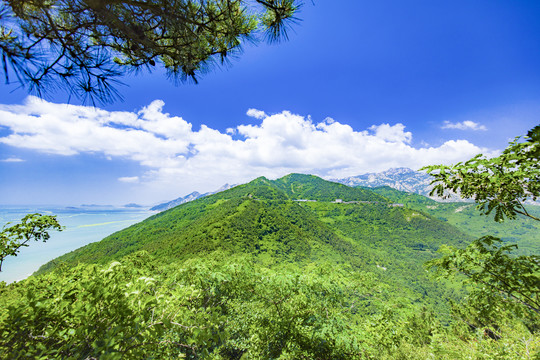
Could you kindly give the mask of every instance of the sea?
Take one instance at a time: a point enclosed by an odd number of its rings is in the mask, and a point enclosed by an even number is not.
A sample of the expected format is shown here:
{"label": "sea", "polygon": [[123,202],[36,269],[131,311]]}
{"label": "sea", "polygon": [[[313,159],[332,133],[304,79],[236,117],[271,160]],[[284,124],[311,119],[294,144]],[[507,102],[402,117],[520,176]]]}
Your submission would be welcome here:
{"label": "sea", "polygon": [[0,274],[0,280],[9,283],[22,280],[38,270],[40,266],[59,256],[93,242],[99,241],[107,236],[143,220],[157,212],[145,208],[141,208],[86,205],[74,207],[56,206],[16,206],[0,205],[0,228],[11,225],[7,223],[15,224],[27,214],[32,213],[37,213],[45,215],[56,215],[59,223],[64,227],[63,231],[49,231],[50,238],[46,243],[31,241],[28,247],[22,247],[17,256],[9,256],[4,260]]}

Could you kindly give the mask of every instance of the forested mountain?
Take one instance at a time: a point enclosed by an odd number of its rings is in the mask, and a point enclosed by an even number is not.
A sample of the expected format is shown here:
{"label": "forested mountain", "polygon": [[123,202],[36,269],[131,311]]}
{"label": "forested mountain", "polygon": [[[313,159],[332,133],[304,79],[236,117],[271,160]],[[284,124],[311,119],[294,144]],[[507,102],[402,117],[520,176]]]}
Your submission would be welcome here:
{"label": "forested mountain", "polygon": [[[469,321],[457,321],[450,315],[467,293],[465,289],[445,280],[434,281],[422,265],[438,257],[437,250],[448,245],[463,248],[473,240],[472,236],[441,218],[436,202],[418,195],[405,193],[389,188],[371,189],[347,186],[308,175],[292,174],[273,181],[263,177],[219,193],[194,200],[162,212],[103,239],[60,257],[42,267],[37,274],[22,282],[0,286],[0,356],[18,358],[112,358],[267,359],[461,359],[478,358],[519,359],[524,352],[534,353],[536,344],[522,350],[518,339],[530,339],[531,324],[509,319],[505,328],[472,328]],[[510,342],[494,342],[481,332],[505,333]]]}
{"label": "forested mountain", "polygon": [[327,181],[312,175],[291,174],[274,181],[262,177],[244,185],[190,202],[161,213],[106,238],[100,242],[91,244],[63,256],[43,266],[39,274],[60,264],[93,263],[107,263],[140,250],[145,250],[167,262],[183,261],[199,257],[211,257],[214,252],[231,256],[241,254],[249,256],[253,261],[264,266],[281,266],[288,263],[304,266],[310,263],[330,263],[347,265],[358,271],[373,271],[376,277],[400,286],[413,299],[437,304],[448,290],[436,285],[428,279],[421,264],[434,257],[437,250],[442,244],[463,245],[473,239],[449,224],[418,211],[407,209],[368,189],[351,187]]}
{"label": "forested mountain", "polygon": [[[415,193],[427,196],[431,188],[430,185],[431,178],[429,175],[406,168],[395,168],[379,173],[371,173],[339,179],[329,180],[334,182],[343,184],[352,187],[363,187],[374,188],[384,186],[388,186],[395,189],[411,193]],[[226,184],[216,191],[202,194],[196,191],[182,197],[163,203],[154,206],[150,210],[161,211],[166,210],[187,202],[191,201],[226,190],[233,186]],[[297,174],[292,174],[281,179],[284,183],[296,178]],[[328,196],[321,193],[320,196]],[[290,191],[295,191],[291,187]]]}
{"label": "forested mountain", "polygon": [[[388,199],[368,189],[354,188],[331,182],[309,175],[292,174],[274,181],[262,177],[244,185],[190,202],[161,213],[106,238],[100,242],[91,244],[59,258],[43,267],[42,271],[51,267],[53,263],[99,262],[104,263],[139,250],[145,250],[177,261],[206,254],[219,249],[234,253],[253,254],[265,262],[304,259],[310,261],[333,258],[343,261],[342,256],[360,256],[359,248],[363,246],[373,247],[381,241],[397,238],[399,243],[404,246],[406,239],[422,238],[424,248],[435,251],[442,242],[454,243],[469,240],[465,234],[439,220],[396,206]],[[371,256],[364,256],[364,263],[371,263]]]}
{"label": "forested mountain", "polygon": [[[431,177],[424,173],[412,170],[408,168],[393,168],[386,171],[378,173],[369,173],[345,178],[329,180],[352,187],[358,187],[377,188],[385,186],[411,194],[419,194],[428,197],[431,189]],[[226,190],[233,186],[226,184],[214,192],[210,192],[202,194],[196,191],[182,197],[163,203],[154,206],[149,210],[161,211],[166,210],[190,201]],[[286,178],[294,179],[296,175],[292,174],[281,179],[284,182],[291,181]],[[462,201],[459,197],[455,196],[450,199],[456,201]],[[321,193],[320,196],[328,196]],[[432,197],[438,200],[436,197]]]}

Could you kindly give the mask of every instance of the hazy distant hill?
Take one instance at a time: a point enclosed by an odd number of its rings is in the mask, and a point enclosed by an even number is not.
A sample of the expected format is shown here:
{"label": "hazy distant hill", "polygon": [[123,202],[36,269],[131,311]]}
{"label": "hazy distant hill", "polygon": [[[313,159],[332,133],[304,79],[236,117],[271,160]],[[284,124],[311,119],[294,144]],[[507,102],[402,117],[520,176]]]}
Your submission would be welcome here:
{"label": "hazy distant hill", "polygon": [[201,193],[195,191],[183,197],[180,197],[175,199],[168,202],[162,203],[152,207],[150,210],[157,211],[162,211],[167,210],[174,207],[187,202],[192,201],[199,198],[203,196],[203,194],[199,194]]}
{"label": "hazy distant hill", "polygon": [[170,201],[153,206],[150,210],[155,211],[162,211],[170,209],[181,204],[195,200],[199,198],[203,197],[223,191],[231,188],[236,185],[233,185],[226,184],[217,190],[213,192],[209,192],[202,194],[196,191],[193,192],[183,197],[178,198]]}
{"label": "hazy distant hill", "polygon": [[126,204],[122,207],[129,208],[144,208],[144,206],[134,203],[128,203],[130,204]]}

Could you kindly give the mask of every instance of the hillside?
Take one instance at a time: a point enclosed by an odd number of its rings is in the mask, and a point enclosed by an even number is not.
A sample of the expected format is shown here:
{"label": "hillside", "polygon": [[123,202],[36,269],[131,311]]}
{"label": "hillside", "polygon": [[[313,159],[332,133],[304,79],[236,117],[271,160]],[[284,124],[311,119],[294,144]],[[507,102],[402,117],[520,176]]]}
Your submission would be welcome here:
{"label": "hillside", "polygon": [[[454,202],[444,203],[438,202],[424,196],[397,190],[387,186],[371,189],[375,192],[387,198],[393,202],[403,203],[406,207],[420,211],[455,226],[464,232],[475,238],[488,235],[496,236],[500,238],[505,242],[519,245],[517,253],[525,255],[540,254],[540,243],[537,236],[540,232],[540,223],[531,219],[519,216],[514,220],[508,220],[501,223],[495,222],[493,218],[493,214],[488,216],[480,216],[474,203]],[[540,207],[533,205],[526,205],[527,212],[540,217]]]}
{"label": "hillside", "polygon": [[171,260],[182,260],[221,249],[232,252],[254,253],[261,257],[269,251],[268,247],[275,248],[270,256],[277,261],[290,256],[296,259],[309,259],[314,260],[335,255],[333,249],[327,249],[327,244],[345,246],[342,238],[334,234],[329,227],[299,205],[299,199],[334,201],[337,197],[346,201],[387,202],[385,198],[369,190],[351,188],[340,184],[328,182],[314,176],[294,174],[274,181],[261,177],[250,182],[219,193],[192,201],[155,215],[142,222],[114,234],[97,243],[92,244],[65,255],[44,266],[41,270],[46,270],[57,262],[99,262],[103,263],[142,249],[167,257]]}
{"label": "hillside", "polygon": [[106,263],[144,249],[166,263],[180,262],[201,257],[247,255],[254,262],[263,266],[280,267],[289,264],[304,266],[313,263],[328,263],[349,266],[356,270],[373,272],[373,276],[403,289],[402,293],[410,298],[412,302],[439,303],[441,298],[452,296],[445,288],[430,281],[422,267],[424,262],[434,257],[438,248],[444,243],[462,247],[472,238],[450,225],[425,213],[397,206],[385,197],[368,189],[351,187],[327,181],[311,175],[292,174],[273,181],[260,177],[247,184],[186,203],[158,214],[102,240],[66,254],[43,266],[38,273],[49,271],[59,264],[94,263]]}
{"label": "hillside", "polygon": [[[329,182],[313,176],[292,174],[274,181],[261,177],[247,184],[177,206],[57,259],[26,280],[6,286],[0,283],[0,356],[20,358],[88,358],[173,358],[239,360],[247,358],[262,359],[464,359],[478,358],[518,360],[523,353],[536,353],[535,348],[508,348],[505,342],[494,342],[486,335],[485,324],[476,329],[462,322],[450,303],[460,304],[467,294],[465,288],[446,280],[433,281],[422,264],[438,256],[435,252],[444,245],[463,247],[474,238],[424,210],[436,210],[431,200],[385,188],[375,191]],[[526,327],[535,321],[521,322],[503,314],[505,339],[511,339],[511,347],[532,335]]]}
{"label": "hillside", "polygon": [[[142,249],[178,261],[219,250],[235,253],[249,253],[266,261],[299,260],[341,259],[355,253],[349,247],[362,248],[371,243],[383,241],[396,236],[403,240],[414,237],[432,223],[447,228],[451,234],[437,230],[424,235],[426,247],[434,251],[442,241],[460,242],[463,235],[440,221],[432,219],[424,224],[415,224],[416,217],[425,218],[425,215],[412,215],[413,221],[402,221],[411,217],[409,210],[391,206],[388,199],[368,189],[354,188],[331,182],[309,175],[292,174],[274,181],[261,177],[250,182],[219,193],[192,201],[155,215],[140,223],[118,232],[97,243],[91,244],[63,256],[44,266],[41,271],[48,269],[58,262],[74,263],[79,262],[104,263]],[[344,219],[355,219],[356,224],[350,223],[346,229],[341,228]],[[343,204],[334,203],[336,199],[343,200]],[[365,236],[353,235],[361,231]],[[342,209],[348,209],[344,215]],[[347,247],[346,251],[338,250]]]}

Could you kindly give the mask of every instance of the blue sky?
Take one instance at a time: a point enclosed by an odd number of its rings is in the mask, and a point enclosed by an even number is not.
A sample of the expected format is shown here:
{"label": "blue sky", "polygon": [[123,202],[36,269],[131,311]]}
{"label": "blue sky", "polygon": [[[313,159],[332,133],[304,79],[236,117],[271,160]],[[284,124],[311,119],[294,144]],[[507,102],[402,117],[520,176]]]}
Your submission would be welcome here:
{"label": "blue sky", "polygon": [[10,85],[0,84],[0,200],[4,204],[121,204],[132,202],[151,204],[181,196],[193,191],[211,191],[226,183],[243,182],[261,175],[276,177],[292,172],[314,173],[330,179],[401,166],[416,168],[429,163],[449,163],[466,159],[479,152],[494,154],[504,148],[509,139],[522,134],[540,122],[540,3],[536,1],[374,1],[307,1],[299,16],[302,20],[291,34],[289,41],[274,45],[245,46],[244,52],[226,68],[217,69],[203,77],[198,85],[188,84],[176,86],[158,71],[125,78],[127,86],[119,88],[125,100],[97,108],[84,107],[72,99],[68,108],[65,94],[56,94],[43,102]]}

